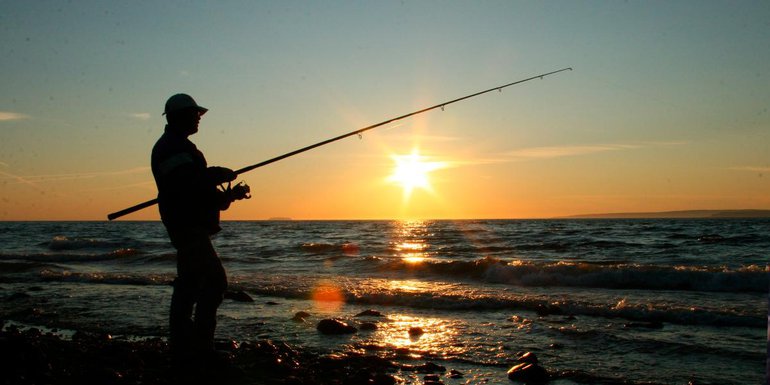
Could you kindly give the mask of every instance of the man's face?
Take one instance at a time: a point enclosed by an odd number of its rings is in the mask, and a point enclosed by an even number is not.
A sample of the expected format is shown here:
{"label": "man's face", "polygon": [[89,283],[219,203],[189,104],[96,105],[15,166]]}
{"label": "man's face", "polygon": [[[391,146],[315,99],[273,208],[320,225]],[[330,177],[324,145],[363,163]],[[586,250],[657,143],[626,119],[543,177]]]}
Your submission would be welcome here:
{"label": "man's face", "polygon": [[198,130],[199,123],[201,118],[201,115],[199,110],[195,108],[190,108],[179,111],[174,114],[174,122],[177,127],[179,127],[184,134],[189,135],[195,134]]}

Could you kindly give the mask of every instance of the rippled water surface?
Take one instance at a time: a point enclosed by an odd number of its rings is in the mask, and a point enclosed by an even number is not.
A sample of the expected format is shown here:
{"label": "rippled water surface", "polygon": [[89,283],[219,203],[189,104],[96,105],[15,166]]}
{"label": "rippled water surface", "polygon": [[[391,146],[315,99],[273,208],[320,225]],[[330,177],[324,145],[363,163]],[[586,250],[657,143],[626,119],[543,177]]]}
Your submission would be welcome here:
{"label": "rippled water surface", "polygon": [[[217,337],[237,339],[274,338],[320,350],[354,350],[405,361],[432,360],[468,373],[462,380],[446,379],[445,383],[510,383],[504,375],[518,351],[533,351],[561,383],[654,383],[757,384],[764,379],[767,331],[768,251],[770,247],[770,220],[660,220],[345,221],[226,222],[214,242],[229,273],[231,288],[251,294],[255,303],[224,301]],[[62,327],[103,329],[115,334],[164,335],[175,261],[162,224],[155,222],[0,222],[0,287],[8,298],[1,306],[3,318],[30,318],[19,310],[29,305],[38,310],[35,321]],[[340,317],[354,324],[375,323],[378,328],[342,338],[318,335],[314,323],[328,317]],[[305,324],[289,320],[299,310],[312,314]],[[353,317],[365,309],[378,309],[382,317]],[[28,293],[29,298],[10,297],[19,292]],[[421,328],[422,334],[409,333],[410,328]]]}

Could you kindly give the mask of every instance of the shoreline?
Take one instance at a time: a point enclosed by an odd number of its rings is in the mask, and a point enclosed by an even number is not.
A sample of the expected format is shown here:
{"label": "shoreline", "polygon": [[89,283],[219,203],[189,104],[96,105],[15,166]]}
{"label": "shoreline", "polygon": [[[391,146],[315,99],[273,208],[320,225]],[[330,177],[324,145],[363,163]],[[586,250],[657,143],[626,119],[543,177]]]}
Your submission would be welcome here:
{"label": "shoreline", "polygon": [[140,338],[114,338],[107,333],[73,332],[71,338],[66,338],[55,329],[48,331],[26,325],[19,327],[16,321],[7,326],[6,321],[0,321],[0,368],[6,377],[4,383],[15,384],[92,384],[154,384],[209,383],[241,385],[250,384],[396,384],[404,381],[393,373],[406,370],[427,374],[447,372],[444,367],[430,363],[414,366],[404,366],[380,357],[352,352],[320,354],[284,343],[267,340],[241,342],[217,340],[219,360],[180,370],[172,365],[167,342],[160,337]]}

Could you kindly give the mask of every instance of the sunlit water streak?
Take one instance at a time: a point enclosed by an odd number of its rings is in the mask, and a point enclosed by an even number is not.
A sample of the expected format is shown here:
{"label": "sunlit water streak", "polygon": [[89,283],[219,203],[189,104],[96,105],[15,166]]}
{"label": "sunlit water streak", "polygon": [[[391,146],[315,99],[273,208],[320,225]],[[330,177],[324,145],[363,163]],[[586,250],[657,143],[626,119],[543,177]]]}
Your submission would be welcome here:
{"label": "sunlit water streak", "polygon": [[[322,351],[359,351],[409,363],[432,361],[466,372],[463,380],[445,379],[445,383],[509,383],[504,374],[519,351],[534,351],[549,370],[564,377],[561,383],[570,383],[570,373],[578,373],[596,383],[760,383],[764,374],[770,226],[769,220],[543,220],[539,221],[421,221],[227,222],[215,242],[228,271],[232,288],[246,291],[257,299],[253,304],[225,301],[220,312],[219,337],[236,339],[275,338]],[[39,223],[0,223],[0,287],[3,293],[29,293],[30,299],[2,301],[0,317],[22,317],[61,327],[104,329],[114,334],[165,335],[175,257],[160,223],[43,222]],[[336,317],[358,326],[367,322],[376,324],[376,329],[342,337],[322,336],[314,329],[317,320]],[[298,310],[312,313],[306,323],[289,321]],[[366,308],[379,310],[383,317],[354,317]],[[15,312],[28,305],[40,312],[33,317]]]}

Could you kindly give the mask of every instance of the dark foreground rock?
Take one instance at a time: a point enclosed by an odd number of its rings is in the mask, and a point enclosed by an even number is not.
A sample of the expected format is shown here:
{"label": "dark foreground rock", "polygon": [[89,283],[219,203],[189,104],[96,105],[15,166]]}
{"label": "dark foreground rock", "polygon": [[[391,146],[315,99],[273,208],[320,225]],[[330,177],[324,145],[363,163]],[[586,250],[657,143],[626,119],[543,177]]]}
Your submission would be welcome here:
{"label": "dark foreground rock", "polygon": [[128,385],[151,384],[159,385],[178,384],[220,384],[225,385],[272,384],[303,385],[307,384],[334,385],[360,384],[393,385],[402,382],[394,373],[401,368],[387,359],[355,353],[320,354],[312,351],[296,349],[288,344],[266,340],[238,343],[231,341],[218,341],[219,359],[193,365],[178,367],[171,361],[166,342],[159,338],[129,341],[118,338],[106,338],[106,334],[80,333],[76,340],[65,339],[60,336],[34,329],[21,331],[12,326],[0,332],[0,384],[49,384],[54,385],[75,384],[79,385],[100,384]]}

